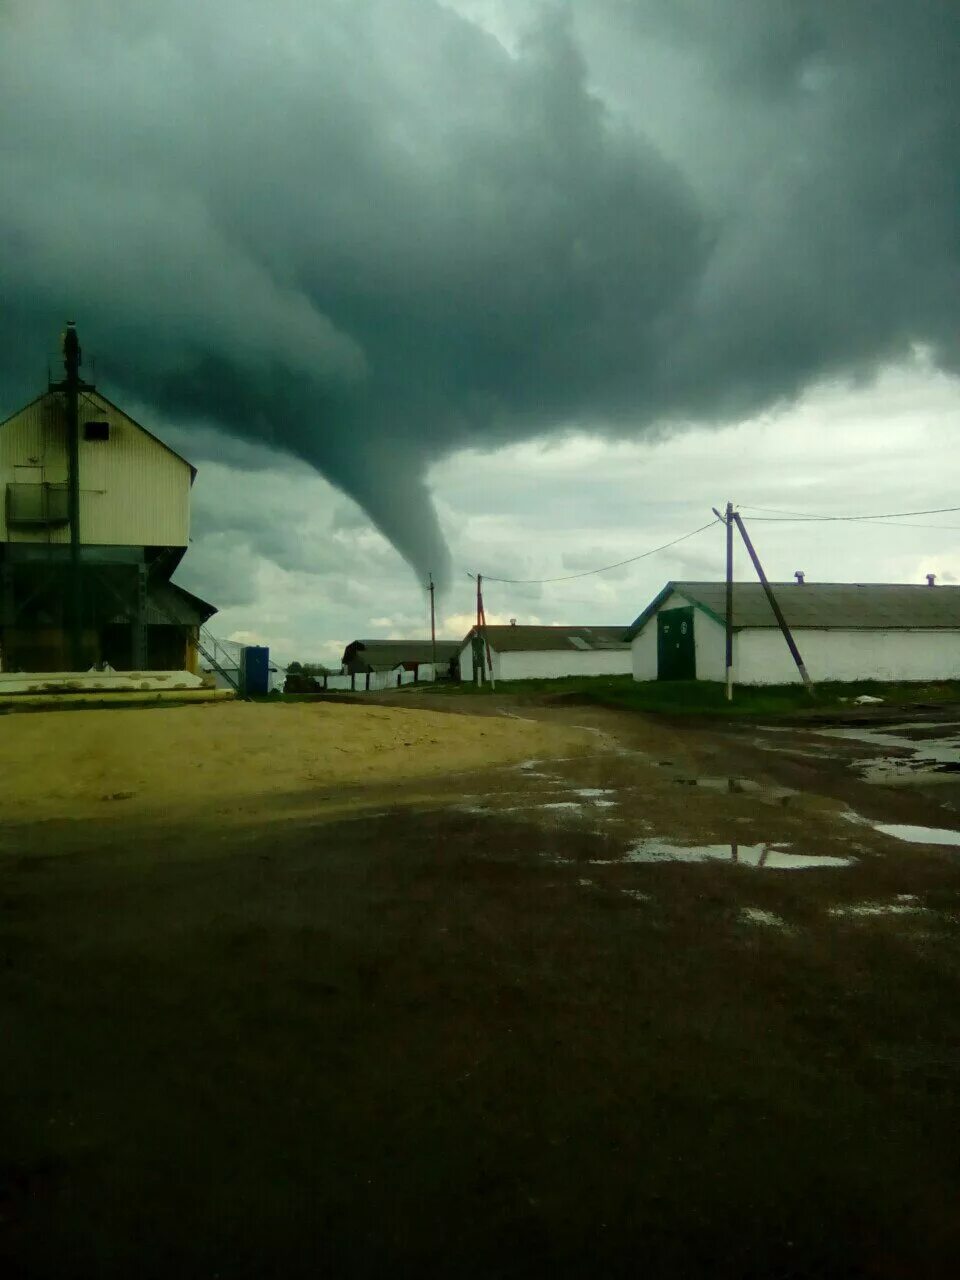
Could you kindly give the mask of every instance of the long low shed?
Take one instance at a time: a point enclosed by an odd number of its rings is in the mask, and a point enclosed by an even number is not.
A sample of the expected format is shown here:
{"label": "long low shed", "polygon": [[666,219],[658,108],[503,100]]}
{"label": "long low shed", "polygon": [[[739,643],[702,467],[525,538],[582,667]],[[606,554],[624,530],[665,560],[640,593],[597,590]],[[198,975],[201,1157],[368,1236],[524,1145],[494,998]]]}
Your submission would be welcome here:
{"label": "long low shed", "polygon": [[[631,668],[630,647],[624,626],[545,626],[512,624],[487,626],[483,631],[489,644],[494,680],[547,679],[569,676],[592,676],[628,674]],[[478,641],[477,629],[473,628],[465,639],[460,655],[460,670],[463,680],[475,679],[478,665],[486,679],[489,674],[484,656],[476,660],[482,641]]]}
{"label": "long low shed", "polygon": [[[771,585],[813,681],[906,680],[960,679],[960,586],[790,582]],[[630,627],[633,677],[639,681],[680,679],[725,680],[725,584],[721,582],[669,582]],[[793,683],[801,679],[760,582],[738,582],[734,584],[733,629],[733,676],[735,683],[756,685]]]}
{"label": "long low shed", "polygon": [[[379,677],[379,687],[408,682],[405,677],[408,673],[410,681],[456,678],[455,664],[460,648],[459,642],[427,639],[401,640],[361,639],[353,641],[346,646],[343,656],[343,669],[347,674],[369,676],[371,681],[365,683],[368,688],[374,687],[375,677]],[[399,681],[394,675],[401,672]]]}

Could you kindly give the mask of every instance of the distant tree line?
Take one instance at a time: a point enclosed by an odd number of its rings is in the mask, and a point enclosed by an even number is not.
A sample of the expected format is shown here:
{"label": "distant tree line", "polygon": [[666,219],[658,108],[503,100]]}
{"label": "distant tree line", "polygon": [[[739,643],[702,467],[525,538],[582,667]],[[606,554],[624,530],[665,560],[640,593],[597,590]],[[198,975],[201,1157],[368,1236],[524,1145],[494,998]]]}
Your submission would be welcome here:
{"label": "distant tree line", "polygon": [[320,692],[325,688],[326,682],[325,677],[332,674],[339,674],[339,668],[331,669],[320,663],[295,661],[287,664],[284,692],[289,693],[309,693]]}
{"label": "distant tree line", "polygon": [[319,663],[294,661],[288,664],[285,670],[290,674],[316,677],[331,674],[339,674],[340,667],[331,668]]}

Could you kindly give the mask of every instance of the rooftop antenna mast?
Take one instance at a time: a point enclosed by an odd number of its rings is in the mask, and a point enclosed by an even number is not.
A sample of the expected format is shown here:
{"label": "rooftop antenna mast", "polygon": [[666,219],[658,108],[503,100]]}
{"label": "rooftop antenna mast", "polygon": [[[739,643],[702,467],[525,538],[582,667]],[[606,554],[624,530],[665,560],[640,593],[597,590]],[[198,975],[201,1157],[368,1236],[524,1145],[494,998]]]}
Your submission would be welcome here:
{"label": "rooftop antenna mast", "polygon": [[79,424],[79,392],[90,388],[80,379],[79,372],[82,356],[74,321],[68,321],[62,342],[65,378],[59,387],[65,398],[68,464],[68,508],[70,535],[70,564],[69,627],[72,670],[78,671],[84,668],[83,641],[83,592],[80,529]]}

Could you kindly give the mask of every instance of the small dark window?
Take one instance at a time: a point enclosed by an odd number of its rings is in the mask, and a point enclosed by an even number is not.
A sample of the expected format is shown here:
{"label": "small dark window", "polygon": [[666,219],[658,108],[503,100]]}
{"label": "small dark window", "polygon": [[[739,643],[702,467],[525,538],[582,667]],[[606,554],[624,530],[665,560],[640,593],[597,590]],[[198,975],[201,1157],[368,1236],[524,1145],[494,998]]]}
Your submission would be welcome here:
{"label": "small dark window", "polygon": [[109,439],[109,423],[106,421],[89,421],[84,424],[84,438],[89,441],[105,441]]}

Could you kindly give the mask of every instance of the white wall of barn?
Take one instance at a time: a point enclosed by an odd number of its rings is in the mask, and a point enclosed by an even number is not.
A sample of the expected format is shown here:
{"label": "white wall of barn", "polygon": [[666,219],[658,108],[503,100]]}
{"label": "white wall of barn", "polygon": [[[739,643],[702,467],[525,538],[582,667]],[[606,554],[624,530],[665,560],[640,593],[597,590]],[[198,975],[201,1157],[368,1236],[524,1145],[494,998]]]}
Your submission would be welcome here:
{"label": "white wall of barn", "polygon": [[631,669],[631,656],[628,647],[614,650],[556,650],[509,652],[499,654],[500,669],[497,676],[505,681],[525,679],[551,679],[569,676],[606,676],[628,674]]}
{"label": "white wall of barn", "polygon": [[[628,647],[617,650],[559,650],[525,651],[501,653],[490,647],[494,679],[505,681],[528,679],[552,679],[570,676],[604,676],[629,674],[631,667],[631,653]],[[468,682],[474,679],[472,647],[469,643],[461,650],[460,661],[461,679]]]}
{"label": "white wall of barn", "polygon": [[[936,679],[960,679],[960,631],[928,630],[797,629],[792,633],[813,682],[866,680],[905,681]],[[751,685],[799,683],[800,676],[779,628],[752,628],[734,633],[734,682]],[[725,679],[725,627],[700,609],[694,609],[694,625],[697,680],[721,681]],[[652,616],[631,643],[633,677],[636,681],[657,680],[657,615]],[[686,605],[687,601],[673,595],[661,613]]]}
{"label": "white wall of barn", "polygon": [[[459,657],[459,667],[461,680],[467,682],[475,682],[473,663],[472,643],[468,641],[461,650]],[[495,667],[495,675],[498,674]]]}
{"label": "white wall of barn", "polygon": [[[886,681],[906,681],[960,678],[960,631],[928,630],[830,630],[796,629],[793,634],[803,660],[813,681],[845,681],[871,679]],[[734,680],[746,684],[777,684],[799,682],[800,676],[779,629],[755,629],[741,631],[734,638]]]}

